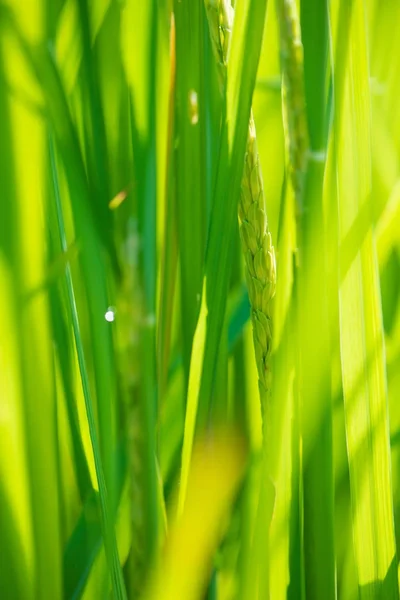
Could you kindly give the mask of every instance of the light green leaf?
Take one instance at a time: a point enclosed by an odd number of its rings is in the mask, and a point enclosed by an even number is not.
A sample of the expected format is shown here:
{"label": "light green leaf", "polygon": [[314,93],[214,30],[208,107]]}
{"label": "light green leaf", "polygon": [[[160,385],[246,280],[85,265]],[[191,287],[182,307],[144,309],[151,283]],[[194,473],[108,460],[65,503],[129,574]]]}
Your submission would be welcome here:
{"label": "light green leaf", "polygon": [[[340,337],[347,444],[349,462],[354,546],[358,576],[360,598],[398,598],[397,563],[394,535],[387,396],[382,315],[371,201],[371,126],[369,77],[363,2],[358,0],[349,9],[341,2],[342,15],[348,14],[347,20],[349,41],[347,60],[338,63],[335,75],[335,109],[339,117],[335,122],[337,191],[338,197],[340,243],[352,230],[356,236],[359,229],[356,224],[361,215],[369,215],[367,230],[358,241],[355,254],[341,276],[339,295]],[[343,246],[339,251],[342,271]],[[340,27],[337,35],[346,35]],[[337,44],[343,43],[338,36]]]}

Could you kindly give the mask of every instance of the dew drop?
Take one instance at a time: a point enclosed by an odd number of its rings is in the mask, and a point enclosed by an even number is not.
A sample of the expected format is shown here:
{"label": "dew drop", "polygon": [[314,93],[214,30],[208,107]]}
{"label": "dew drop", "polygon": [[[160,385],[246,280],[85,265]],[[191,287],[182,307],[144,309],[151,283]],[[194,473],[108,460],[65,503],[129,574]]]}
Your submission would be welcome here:
{"label": "dew drop", "polygon": [[114,322],[115,320],[115,308],[113,307],[108,307],[108,308],[104,316],[107,322]]}

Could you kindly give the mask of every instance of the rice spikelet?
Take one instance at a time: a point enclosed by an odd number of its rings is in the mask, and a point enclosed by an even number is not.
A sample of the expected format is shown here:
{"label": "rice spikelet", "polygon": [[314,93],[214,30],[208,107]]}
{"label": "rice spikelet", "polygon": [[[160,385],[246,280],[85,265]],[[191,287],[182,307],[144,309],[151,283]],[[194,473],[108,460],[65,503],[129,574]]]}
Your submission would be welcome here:
{"label": "rice spikelet", "polygon": [[[240,235],[246,266],[246,278],[252,311],[253,336],[259,382],[260,395],[263,402],[271,386],[269,363],[272,345],[271,300],[275,294],[276,277],[275,254],[267,219],[261,167],[258,154],[254,121],[252,113],[250,117],[247,145],[241,188],[241,196],[239,206]],[[221,88],[225,86],[231,34],[234,15],[234,11],[228,0],[206,0],[205,4],[213,50],[218,63]]]}

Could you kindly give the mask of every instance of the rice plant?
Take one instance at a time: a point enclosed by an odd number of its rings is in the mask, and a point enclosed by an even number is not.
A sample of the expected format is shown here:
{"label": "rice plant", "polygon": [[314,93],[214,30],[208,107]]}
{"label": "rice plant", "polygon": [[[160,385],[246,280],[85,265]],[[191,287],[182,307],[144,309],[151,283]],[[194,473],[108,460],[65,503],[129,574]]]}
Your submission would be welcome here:
{"label": "rice plant", "polygon": [[182,600],[399,600],[400,462],[400,117],[397,109],[400,86],[400,5],[394,0],[147,0],[0,0],[0,598],[7,600],[107,599]]}

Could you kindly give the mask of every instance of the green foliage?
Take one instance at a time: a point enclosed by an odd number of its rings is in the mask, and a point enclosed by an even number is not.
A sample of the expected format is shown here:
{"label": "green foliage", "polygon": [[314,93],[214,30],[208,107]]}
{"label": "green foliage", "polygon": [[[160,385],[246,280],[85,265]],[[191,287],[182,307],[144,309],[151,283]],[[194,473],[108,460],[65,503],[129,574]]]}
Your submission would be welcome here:
{"label": "green foliage", "polygon": [[[398,2],[371,0],[235,0],[233,13],[229,0],[123,0],[0,0],[0,311],[0,597],[6,600],[128,598],[200,600],[399,599],[397,547],[400,542],[400,155]],[[250,115],[254,115],[268,226],[276,255],[276,291],[265,314],[251,318],[256,290],[247,291],[246,262],[240,248],[238,212],[244,166],[250,163],[248,132]],[[253,326],[256,340],[268,348],[268,398],[260,398]],[[262,279],[265,266],[258,251],[250,266]]]}

